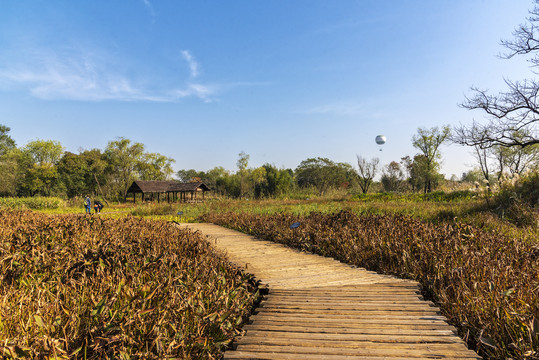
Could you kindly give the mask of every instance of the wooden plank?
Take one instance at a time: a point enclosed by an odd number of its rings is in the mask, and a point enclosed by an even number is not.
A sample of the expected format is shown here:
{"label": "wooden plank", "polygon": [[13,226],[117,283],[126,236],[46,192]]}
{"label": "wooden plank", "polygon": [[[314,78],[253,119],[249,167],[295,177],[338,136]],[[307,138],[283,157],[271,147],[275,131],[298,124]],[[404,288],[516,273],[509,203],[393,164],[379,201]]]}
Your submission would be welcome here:
{"label": "wooden plank", "polygon": [[440,315],[420,317],[406,314],[396,315],[365,316],[343,315],[313,314],[308,314],[280,313],[264,313],[266,312],[259,313],[257,312],[253,319],[274,319],[277,321],[283,321],[296,319],[299,320],[303,320],[307,322],[315,322],[320,320],[340,322],[338,321],[349,322],[360,322],[367,323],[371,322],[388,323],[410,322],[411,323],[446,323],[446,318]]}
{"label": "wooden plank", "polygon": [[290,339],[298,339],[322,341],[349,341],[362,342],[385,343],[406,343],[410,344],[431,342],[432,343],[456,343],[461,344],[464,342],[459,338],[452,335],[442,334],[411,335],[406,333],[402,334],[355,334],[315,333],[293,332],[289,331],[283,332],[255,330],[249,330],[247,334],[242,337],[237,338],[237,342],[243,344],[253,342],[257,343],[262,339],[270,339],[273,341],[287,341]]}
{"label": "wooden plank", "polygon": [[277,324],[285,323],[289,324],[300,323],[308,324],[315,323],[319,325],[323,324],[327,325],[334,324],[338,326],[366,326],[370,324],[391,325],[398,325],[402,326],[409,325],[427,326],[432,325],[439,325],[448,326],[446,322],[442,319],[438,320],[420,320],[409,317],[406,319],[382,318],[358,318],[352,319],[348,317],[336,318],[332,316],[317,317],[305,316],[304,317],[291,315],[292,316],[267,316],[263,314],[252,316],[252,320],[258,324],[270,323]]}
{"label": "wooden plank", "polygon": [[279,306],[284,307],[299,307],[312,308],[328,306],[343,307],[352,307],[358,305],[363,305],[367,307],[371,307],[375,306],[380,308],[389,307],[387,308],[400,307],[417,307],[430,309],[435,307],[433,303],[415,298],[403,299],[395,300],[379,298],[319,298],[304,299],[298,298],[278,298],[268,297],[261,301],[261,307],[275,307]]}
{"label": "wooden plank", "polygon": [[455,335],[455,333],[450,327],[433,327],[433,328],[417,326],[412,328],[408,327],[401,327],[393,325],[387,326],[373,324],[373,325],[361,327],[336,327],[326,326],[316,327],[305,324],[297,326],[270,325],[254,324],[246,324],[243,328],[247,331],[252,331],[301,332],[309,333],[358,334],[378,334],[399,335],[403,335],[407,334],[412,335],[427,335],[431,334],[446,335]]}
{"label": "wooden plank", "polygon": [[372,350],[397,350],[403,351],[407,350],[422,351],[428,351],[442,353],[448,351],[454,352],[465,351],[461,345],[465,344],[461,341],[432,342],[410,341],[378,341],[375,337],[358,340],[349,339],[345,340],[326,339],[320,340],[321,339],[286,337],[262,337],[258,338],[246,337],[238,340],[238,346],[246,347],[249,346],[264,346],[262,345],[275,346],[304,347],[321,348],[353,349]]}
{"label": "wooden plank", "polygon": [[[224,357],[225,360],[245,359],[268,360],[359,360],[357,359],[366,360],[409,360],[409,357],[395,357],[373,356],[363,356],[359,357],[355,355],[307,354],[284,353],[252,351],[243,351],[239,350],[237,351],[229,351],[225,352]],[[414,360],[428,360],[439,359],[452,360],[481,359],[480,357],[471,355],[469,356],[452,357],[448,356],[441,357],[437,356],[423,357],[415,357]]]}
{"label": "wooden plank", "polygon": [[265,307],[261,307],[256,309],[258,313],[282,313],[313,314],[321,314],[325,313],[329,315],[362,315],[366,316],[375,315],[397,315],[404,314],[420,316],[433,315],[438,315],[439,311],[435,308],[429,309],[401,309],[397,308],[393,309],[378,309],[374,307],[357,309],[310,309],[288,308]]}
{"label": "wooden plank", "polygon": [[237,350],[244,351],[282,352],[296,354],[312,354],[362,356],[397,357],[397,356],[410,358],[427,357],[443,358],[446,356],[468,358],[474,358],[474,353],[461,346],[456,346],[452,348],[447,347],[439,351],[437,347],[429,347],[429,345],[420,348],[412,349],[397,349],[377,347],[371,348],[360,347],[356,348],[330,347],[297,346],[261,345],[238,345]]}

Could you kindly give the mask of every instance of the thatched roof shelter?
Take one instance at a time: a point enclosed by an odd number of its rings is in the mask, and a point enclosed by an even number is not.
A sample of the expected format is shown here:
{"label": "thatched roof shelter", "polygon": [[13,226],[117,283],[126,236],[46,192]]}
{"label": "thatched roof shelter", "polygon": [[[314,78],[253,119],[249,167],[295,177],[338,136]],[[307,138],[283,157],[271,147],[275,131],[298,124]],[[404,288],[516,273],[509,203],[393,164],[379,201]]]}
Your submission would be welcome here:
{"label": "thatched roof shelter", "polygon": [[[136,200],[136,193],[142,193],[142,202],[149,196],[153,201],[154,194],[157,194],[157,201],[160,202],[160,194],[165,194],[168,202],[178,199],[178,194],[181,201],[189,201],[188,196],[190,193],[190,200],[195,201],[204,200],[204,196],[205,192],[210,190],[204,183],[200,182],[181,183],[177,181],[141,181],[139,180],[132,183],[127,192],[133,194],[134,203]],[[202,193],[202,200],[197,197],[197,193]]]}

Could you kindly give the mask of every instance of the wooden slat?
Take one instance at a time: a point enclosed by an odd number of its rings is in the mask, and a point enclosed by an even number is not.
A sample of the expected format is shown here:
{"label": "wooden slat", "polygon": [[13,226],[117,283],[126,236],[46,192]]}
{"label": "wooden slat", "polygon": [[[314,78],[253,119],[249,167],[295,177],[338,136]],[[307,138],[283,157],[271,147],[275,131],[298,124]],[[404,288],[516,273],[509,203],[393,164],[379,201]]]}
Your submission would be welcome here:
{"label": "wooden slat", "polygon": [[245,351],[280,352],[299,354],[314,354],[358,356],[359,357],[367,356],[390,357],[406,357],[411,358],[432,357],[443,358],[447,356],[460,358],[473,357],[473,351],[472,354],[463,346],[456,346],[452,347],[448,346],[442,349],[426,344],[423,347],[414,349],[400,349],[389,347],[382,347],[378,346],[373,348],[357,347],[358,348],[330,347],[296,346],[264,345],[239,345],[236,350]]}

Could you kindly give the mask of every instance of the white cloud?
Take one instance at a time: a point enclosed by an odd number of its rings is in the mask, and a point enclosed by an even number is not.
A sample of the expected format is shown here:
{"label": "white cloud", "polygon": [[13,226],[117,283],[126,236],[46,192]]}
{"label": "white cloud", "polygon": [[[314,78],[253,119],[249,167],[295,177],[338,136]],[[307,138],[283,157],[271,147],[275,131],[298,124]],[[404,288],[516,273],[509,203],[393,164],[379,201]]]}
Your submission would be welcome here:
{"label": "white cloud", "polygon": [[211,102],[211,96],[216,92],[217,86],[212,86],[204,85],[200,84],[190,83],[186,87],[175,90],[171,92],[171,98],[179,99],[192,96],[197,97],[207,102]]}
{"label": "white cloud", "polygon": [[188,63],[190,70],[190,74],[192,78],[196,78],[199,74],[199,65],[189,51],[183,49],[182,54],[184,58]]}
{"label": "white cloud", "polygon": [[[209,103],[220,87],[215,85],[206,85],[199,82],[187,82],[181,86],[163,88],[160,82],[155,80],[151,83],[139,81],[127,75],[122,67],[117,65],[105,56],[98,56],[94,53],[66,52],[59,54],[49,51],[42,51],[25,56],[26,61],[11,66],[0,63],[0,86],[9,88],[16,86],[25,88],[35,97],[48,100],[55,100],[60,99],[67,100],[94,101],[110,100],[123,101],[141,101],[172,102],[189,97],[195,97]],[[198,76],[198,65],[188,51],[183,53],[188,61],[191,73],[191,78]]]}

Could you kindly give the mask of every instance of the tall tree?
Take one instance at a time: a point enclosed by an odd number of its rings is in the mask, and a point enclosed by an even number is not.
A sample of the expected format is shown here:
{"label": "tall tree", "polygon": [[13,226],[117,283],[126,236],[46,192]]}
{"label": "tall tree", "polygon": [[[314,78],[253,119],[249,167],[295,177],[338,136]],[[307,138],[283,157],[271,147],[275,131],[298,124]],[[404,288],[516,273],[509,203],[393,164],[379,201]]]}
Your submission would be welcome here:
{"label": "tall tree", "polygon": [[18,165],[16,157],[16,144],[9,134],[11,129],[9,127],[0,124],[0,195],[14,196],[16,192],[16,175],[18,171]]}
{"label": "tall tree", "polygon": [[[490,94],[487,90],[483,90],[476,87],[471,87],[474,95],[465,99],[461,106],[470,110],[480,109],[485,112],[488,119],[486,124],[474,121],[471,125],[467,126],[462,125],[455,128],[453,139],[458,144],[487,148],[495,146],[512,147],[526,147],[539,143],[539,104],[538,100],[539,82],[533,78],[520,81],[505,80],[507,90],[495,95]],[[514,29],[512,40],[502,40],[500,44],[508,50],[501,57],[507,59],[520,55],[526,55],[530,56],[529,60],[533,69],[539,66],[539,0],[535,0],[535,5],[528,18],[528,22]],[[515,136],[518,131],[525,136]],[[536,74],[535,69],[531,72]]]}
{"label": "tall tree", "polygon": [[38,140],[30,142],[23,147],[22,154],[19,158],[19,168],[24,170],[24,175],[19,186],[21,193],[27,195],[44,195],[48,196],[52,194],[53,190],[58,190],[58,176],[57,165],[62,156],[64,150],[60,142],[51,140]]}
{"label": "tall tree", "polygon": [[112,187],[113,192],[118,196],[125,198],[128,189],[131,183],[138,178],[137,170],[140,163],[143,158],[144,152],[144,145],[141,143],[131,143],[131,140],[124,138],[119,138],[114,141],[110,141],[105,149],[104,154],[109,166],[109,183]]}
{"label": "tall tree", "polygon": [[357,155],[358,170],[359,180],[359,184],[363,194],[366,194],[375,177],[378,170],[379,158],[374,158],[369,161],[366,159],[358,155]]}
{"label": "tall tree", "polygon": [[106,201],[106,197],[103,191],[102,187],[107,185],[107,181],[105,171],[107,164],[100,149],[93,149],[91,150],[83,150],[78,155],[67,151],[58,163],[58,169],[59,179],[65,187],[66,195],[70,198],[77,196],[83,196],[86,194],[100,194],[102,198]]}
{"label": "tall tree", "polygon": [[381,178],[381,182],[384,189],[383,191],[394,192],[401,190],[404,175],[399,162],[393,161],[383,169],[383,173]]}
{"label": "tall tree", "polygon": [[15,142],[8,133],[12,130],[8,127],[4,125],[0,124],[0,157],[4,156],[7,152],[15,148],[16,147],[16,143]]}
{"label": "tall tree", "polygon": [[141,180],[169,180],[173,172],[172,165],[175,161],[174,159],[165,156],[158,153],[145,153],[142,158],[138,169]]}
{"label": "tall tree", "polygon": [[23,149],[23,150],[30,155],[34,163],[38,165],[42,165],[49,164],[56,165],[61,158],[63,154],[64,150],[60,142],[52,140],[41,140],[40,139],[27,143]]}
{"label": "tall tree", "polygon": [[238,155],[237,165],[238,169],[238,175],[240,178],[240,197],[244,197],[246,190],[246,184],[245,184],[248,173],[247,169],[250,156],[243,151],[241,151]]}
{"label": "tall tree", "polygon": [[418,127],[417,134],[412,137],[413,146],[421,151],[421,153],[424,157],[424,163],[422,167],[424,186],[424,192],[431,192],[433,188],[433,182],[438,175],[439,161],[441,158],[440,147],[447,139],[451,132],[449,126],[445,126],[441,129],[435,127],[428,129]]}
{"label": "tall tree", "polygon": [[351,183],[356,181],[357,175],[351,165],[346,163],[336,163],[326,158],[319,158],[310,158],[302,161],[295,170],[296,180],[299,187],[315,187],[319,193],[323,193],[331,188],[348,187]]}

